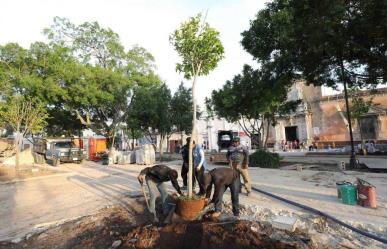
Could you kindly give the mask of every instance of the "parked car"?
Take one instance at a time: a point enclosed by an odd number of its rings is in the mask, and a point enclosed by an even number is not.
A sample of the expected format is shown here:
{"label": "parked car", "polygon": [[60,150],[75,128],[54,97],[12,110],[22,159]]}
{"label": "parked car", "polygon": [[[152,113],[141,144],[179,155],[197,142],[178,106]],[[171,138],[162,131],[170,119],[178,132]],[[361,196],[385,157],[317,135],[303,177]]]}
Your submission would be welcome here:
{"label": "parked car", "polygon": [[42,163],[46,160],[54,166],[58,166],[62,162],[72,162],[81,163],[86,157],[86,151],[78,147],[74,142],[73,138],[63,138],[45,139],[39,138],[34,140],[34,146],[33,148],[35,160],[38,163]]}

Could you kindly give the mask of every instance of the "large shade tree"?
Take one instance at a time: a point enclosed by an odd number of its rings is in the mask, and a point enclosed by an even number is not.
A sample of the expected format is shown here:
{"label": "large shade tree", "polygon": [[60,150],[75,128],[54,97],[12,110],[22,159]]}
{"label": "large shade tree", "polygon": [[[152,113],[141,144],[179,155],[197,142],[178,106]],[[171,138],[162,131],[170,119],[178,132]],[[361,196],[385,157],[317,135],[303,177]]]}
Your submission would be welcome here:
{"label": "large shade tree", "polygon": [[231,122],[237,122],[251,139],[261,147],[266,147],[270,125],[275,125],[277,118],[290,112],[295,110],[300,101],[287,101],[287,95],[288,87],[278,78],[265,78],[265,74],[261,70],[256,70],[249,66],[245,65],[241,74],[236,75],[231,81],[227,81],[221,89],[212,91],[211,99],[207,101],[208,109],[213,110],[218,117],[222,117]]}
{"label": "large shade tree", "polygon": [[177,131],[181,133],[181,144],[183,144],[183,131],[186,134],[190,134],[192,130],[192,92],[190,88],[186,88],[183,83],[181,83],[171,99],[171,115],[172,121],[175,126]]}
{"label": "large shade tree", "polygon": [[45,33],[50,40],[52,44],[63,47],[71,51],[71,54],[81,63],[82,67],[75,71],[73,75],[64,81],[69,91],[71,98],[68,102],[68,108],[74,112],[81,123],[91,128],[96,132],[107,136],[112,147],[114,144],[114,135],[118,126],[127,119],[132,100],[138,88],[144,86],[151,84],[158,84],[160,81],[158,77],[154,72],[155,67],[153,56],[143,48],[136,46],[127,51],[121,43],[118,35],[110,29],[101,27],[97,22],[86,22],[79,25],[75,25],[67,19],[56,17],[53,24],[50,28],[45,29]]}
{"label": "large shade tree", "polygon": [[171,115],[171,93],[166,84],[161,84],[140,88],[134,98],[132,107],[128,121],[128,126],[136,124],[135,125],[142,130],[151,143],[155,144],[157,134],[160,136],[159,147],[161,160],[163,156],[163,146],[166,138],[167,140],[173,131],[173,123]]}
{"label": "large shade tree", "polygon": [[25,49],[15,43],[10,43],[0,47],[0,86],[1,95],[6,98],[18,94],[39,100],[45,107],[49,115],[47,119],[47,125],[45,129],[48,135],[64,135],[73,134],[83,128],[80,122],[76,120],[75,115],[67,111],[63,107],[69,97],[68,92],[64,84],[66,78],[73,74],[74,71],[78,71],[76,66],[77,62],[71,55],[67,49],[57,46],[51,46],[40,42],[32,43],[29,49]]}
{"label": "large shade tree", "polygon": [[[257,17],[250,23],[250,28],[242,33],[242,46],[264,67],[271,68],[273,77],[291,73],[295,76],[302,76],[308,84],[323,85],[335,87],[339,84],[344,84],[344,92],[347,97],[347,86],[374,86],[381,83],[386,83],[387,77],[387,48],[386,44],[387,32],[387,2],[383,0],[372,0],[368,1],[354,0],[348,1],[336,0],[332,1],[328,0],[317,1],[305,0],[276,0],[267,4],[266,8],[258,12]],[[353,144],[351,121],[349,127],[352,149],[350,166],[356,166]],[[348,98],[346,98],[347,113],[349,121],[351,119],[349,109]]]}
{"label": "large shade tree", "polygon": [[[176,70],[181,73],[183,73],[185,78],[189,80],[192,79],[192,111],[192,137],[195,138],[196,132],[196,103],[196,86],[198,77],[201,76],[208,75],[211,71],[215,69],[219,62],[224,56],[224,49],[219,37],[219,33],[206,22],[206,18],[202,18],[202,14],[198,14],[196,17],[192,17],[187,21],[183,22],[180,26],[170,37],[170,41],[181,58],[180,62],[176,64]],[[193,166],[192,159],[192,153],[189,153],[189,173],[188,177],[189,181],[188,194],[190,198],[192,195],[192,170]],[[193,143],[193,139],[192,139],[188,150],[192,151]]]}

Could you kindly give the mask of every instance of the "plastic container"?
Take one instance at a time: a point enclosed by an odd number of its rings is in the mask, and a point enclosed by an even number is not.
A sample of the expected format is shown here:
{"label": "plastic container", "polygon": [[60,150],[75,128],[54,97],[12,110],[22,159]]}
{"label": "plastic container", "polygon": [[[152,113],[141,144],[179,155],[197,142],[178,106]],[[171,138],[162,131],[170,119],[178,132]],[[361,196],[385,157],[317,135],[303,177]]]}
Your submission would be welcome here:
{"label": "plastic container", "polygon": [[341,182],[336,182],[337,193],[338,199],[341,199],[341,192],[340,188],[345,185],[351,185],[351,183],[349,182],[343,181],[339,181]]}
{"label": "plastic container", "polygon": [[358,193],[358,204],[364,207],[377,208],[376,195],[376,187],[367,182],[363,180],[358,178],[358,183],[357,187]]}
{"label": "plastic container", "polygon": [[356,205],[357,203],[357,190],[356,186],[351,184],[352,185],[342,185],[340,188],[342,203],[349,205]]}
{"label": "plastic container", "polygon": [[179,216],[185,220],[192,220],[196,219],[200,212],[201,212],[205,205],[205,201],[204,197],[199,199],[179,199],[177,203],[177,212]]}

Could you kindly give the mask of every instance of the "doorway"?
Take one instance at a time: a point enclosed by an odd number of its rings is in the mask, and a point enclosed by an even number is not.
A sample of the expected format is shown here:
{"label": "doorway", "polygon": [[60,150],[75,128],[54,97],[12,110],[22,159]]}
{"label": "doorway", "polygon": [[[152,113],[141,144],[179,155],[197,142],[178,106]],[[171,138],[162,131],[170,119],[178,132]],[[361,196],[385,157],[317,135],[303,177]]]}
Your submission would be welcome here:
{"label": "doorway", "polygon": [[297,126],[288,126],[290,127],[285,127],[285,131],[286,141],[292,141],[297,140],[298,142],[297,130]]}

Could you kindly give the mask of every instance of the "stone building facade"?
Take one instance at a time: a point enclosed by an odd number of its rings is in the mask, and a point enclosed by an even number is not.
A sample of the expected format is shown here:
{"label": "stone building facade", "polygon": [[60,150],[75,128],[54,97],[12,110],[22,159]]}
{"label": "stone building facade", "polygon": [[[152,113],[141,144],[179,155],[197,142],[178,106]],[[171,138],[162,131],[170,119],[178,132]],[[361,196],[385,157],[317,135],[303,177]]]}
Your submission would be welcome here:
{"label": "stone building facade", "polygon": [[[294,100],[301,99],[302,101],[295,112],[282,118],[279,118],[276,126],[270,129],[268,142],[269,146],[277,145],[278,146],[284,141],[292,141],[296,140],[305,143],[309,145],[314,143],[320,148],[332,147],[331,148],[344,146],[350,143],[348,123],[346,113],[344,94],[339,94],[331,96],[322,96],[322,92],[321,87],[306,86],[303,81],[297,81],[288,93],[288,100]],[[370,108],[369,112],[362,117],[361,124],[364,140],[371,140],[377,143],[387,143],[387,88],[381,88],[371,95],[369,91],[363,91],[359,94],[366,100],[372,96],[374,105]],[[352,121],[354,139],[355,143],[360,143],[361,139],[359,126],[356,122]]]}

